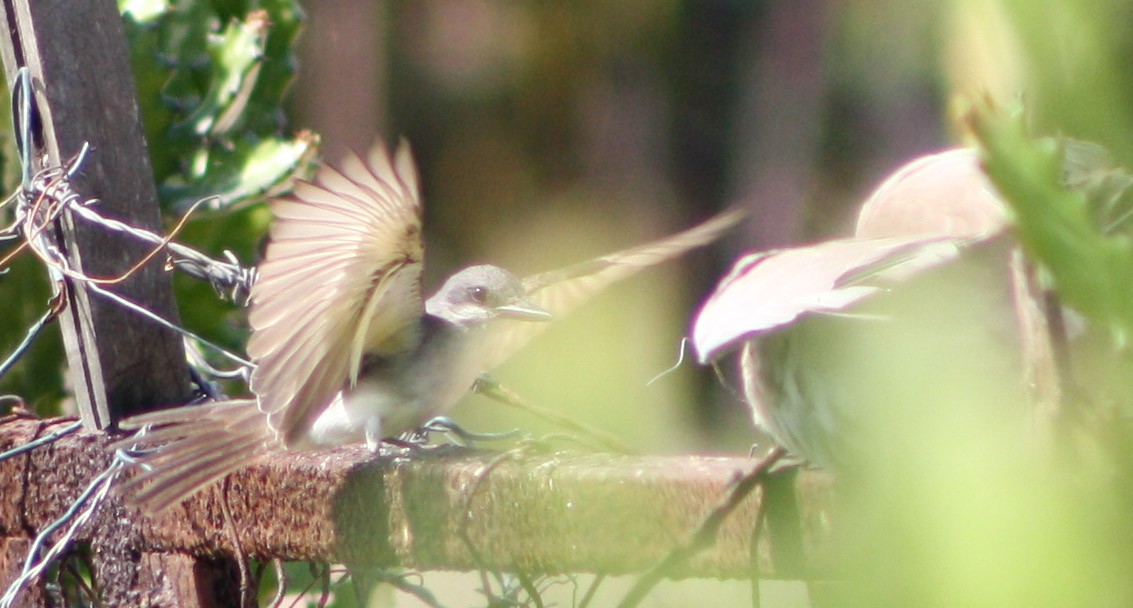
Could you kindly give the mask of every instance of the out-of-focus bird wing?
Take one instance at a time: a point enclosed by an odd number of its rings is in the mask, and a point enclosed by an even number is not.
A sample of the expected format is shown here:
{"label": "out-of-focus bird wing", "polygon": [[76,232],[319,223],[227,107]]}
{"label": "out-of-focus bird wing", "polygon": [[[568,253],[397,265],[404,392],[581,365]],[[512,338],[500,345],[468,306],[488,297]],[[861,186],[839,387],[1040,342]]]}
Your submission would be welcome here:
{"label": "out-of-focus bird wing", "polygon": [[[662,239],[559,269],[524,277],[523,284],[530,301],[550,312],[555,319],[561,318],[611,284],[629,277],[648,267],[676,257],[694,248],[704,246],[718,239],[724,232],[738,223],[744,214],[742,210],[731,209],[687,230]],[[487,371],[500,364],[547,328],[547,324],[510,319],[497,319],[483,338],[483,370]]]}
{"label": "out-of-focus bird wing", "polygon": [[272,429],[288,446],[297,442],[338,391],[356,380],[363,353],[392,354],[413,348],[419,339],[418,322],[423,312],[420,285],[423,253],[421,215],[417,173],[407,143],[401,142],[393,156],[379,142],[364,159],[351,155],[340,170],[323,166],[311,182],[299,182],[292,194],[270,204],[275,217],[267,250],[251,293],[249,355],[257,365],[250,384]]}
{"label": "out-of-focus bird wing", "polygon": [[905,165],[886,179],[863,205],[859,214],[855,235],[859,238],[930,236],[948,236],[977,238],[1000,232],[1008,225],[1007,210],[981,168],[978,152],[971,148],[956,148],[918,158]]}
{"label": "out-of-focus bird wing", "polygon": [[841,312],[889,285],[956,258],[969,241],[945,236],[931,238],[917,237],[874,239],[845,239],[829,241],[814,245],[756,253],[741,258],[698,312],[693,324],[692,343],[702,364],[752,337],[788,325],[805,314]]}
{"label": "out-of-focus bird wing", "polygon": [[788,325],[804,314],[841,312],[885,286],[897,283],[957,257],[961,248],[1002,235],[1008,225],[1007,211],[981,169],[978,153],[970,148],[956,148],[918,158],[892,174],[874,192],[861,208],[854,238],[835,240],[813,245],[751,254],[740,260],[701,309],[694,323],[693,343],[702,364],[750,337]]}

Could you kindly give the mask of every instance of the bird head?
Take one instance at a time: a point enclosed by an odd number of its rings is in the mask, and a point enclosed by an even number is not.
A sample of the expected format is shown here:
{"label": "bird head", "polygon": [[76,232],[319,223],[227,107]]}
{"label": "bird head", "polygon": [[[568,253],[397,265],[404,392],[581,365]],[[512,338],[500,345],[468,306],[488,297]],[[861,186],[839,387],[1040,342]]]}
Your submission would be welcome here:
{"label": "bird head", "polygon": [[552,317],[550,313],[530,300],[521,280],[513,274],[499,267],[488,265],[479,265],[466,268],[451,276],[436,293],[426,303],[426,311],[430,314],[459,326],[469,327],[485,323],[499,317],[528,321],[549,321]]}

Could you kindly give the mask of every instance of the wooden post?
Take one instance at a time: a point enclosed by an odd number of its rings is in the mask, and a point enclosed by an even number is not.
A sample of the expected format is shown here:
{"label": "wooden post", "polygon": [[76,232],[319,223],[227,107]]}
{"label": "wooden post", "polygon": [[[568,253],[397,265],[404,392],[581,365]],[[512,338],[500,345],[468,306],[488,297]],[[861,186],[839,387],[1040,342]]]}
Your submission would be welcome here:
{"label": "wooden post", "polygon": [[[39,119],[32,134],[32,170],[61,166],[88,142],[92,148],[70,186],[85,200],[99,199],[97,212],[132,225],[162,232],[155,185],[141,125],[123,26],[114,0],[3,0],[2,16],[6,34],[0,42],[0,50],[9,84],[22,66],[29,70]],[[93,292],[82,281],[66,280],[67,307],[61,318],[70,372],[83,423],[89,429],[105,429],[124,416],[160,406],[183,403],[189,396],[189,377],[180,336]],[[228,585],[234,561],[218,558],[210,560],[138,552],[129,545],[130,527],[120,508],[113,501],[102,508],[87,539],[93,548],[95,581],[104,605],[239,605],[238,595],[219,591]],[[116,277],[133,266],[150,247],[65,213],[55,227],[54,239],[74,269],[93,277]],[[177,324],[178,320],[171,284],[159,256],[125,281],[106,288]],[[52,497],[74,497],[100,468],[94,460],[52,463]],[[22,505],[22,514],[57,516],[63,509],[32,500]],[[5,539],[8,555],[16,540]]]}
{"label": "wooden post", "polygon": [[[9,84],[20,67],[29,68],[40,118],[38,132],[33,134],[34,170],[63,164],[88,141],[92,148],[72,186],[85,199],[98,198],[98,213],[141,227],[161,232],[155,188],[136,102],[135,89],[120,15],[113,0],[7,0],[2,4],[5,33],[0,48]],[[158,406],[182,402],[187,398],[189,383],[181,337],[96,294],[80,282],[68,281],[68,306],[61,318],[76,398],[86,428],[107,428],[120,417]],[[89,276],[112,277],[126,271],[147,252],[148,246],[65,214],[54,235],[74,268]],[[108,288],[172,321],[178,320],[170,282],[158,257],[125,282]]]}

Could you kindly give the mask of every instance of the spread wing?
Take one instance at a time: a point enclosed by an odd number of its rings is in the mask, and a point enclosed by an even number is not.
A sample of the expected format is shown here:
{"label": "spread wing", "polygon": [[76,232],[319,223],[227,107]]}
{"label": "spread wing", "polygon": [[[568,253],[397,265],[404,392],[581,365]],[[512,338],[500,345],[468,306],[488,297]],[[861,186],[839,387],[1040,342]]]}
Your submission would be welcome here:
{"label": "spread wing", "polygon": [[807,246],[756,253],[741,258],[698,312],[693,324],[692,343],[702,364],[754,336],[776,330],[805,315],[842,312],[891,285],[956,258],[974,240],[939,236],[932,238],[914,236],[871,239],[840,239]]}
{"label": "spread wing", "polygon": [[891,175],[870,197],[860,210],[855,237],[748,255],[739,260],[703,306],[694,323],[693,343],[702,364],[752,337],[784,327],[803,315],[842,312],[880,290],[959,257],[964,249],[993,239],[1005,232],[1009,217],[982,170],[976,150],[960,148],[918,158]]}
{"label": "spread wing", "polygon": [[298,441],[339,390],[356,379],[363,352],[393,353],[412,348],[418,339],[417,330],[423,308],[420,285],[423,251],[418,180],[408,145],[402,141],[392,158],[380,142],[364,159],[351,155],[340,170],[323,166],[311,182],[300,182],[291,195],[270,204],[275,217],[267,250],[251,294],[249,355],[257,365],[250,383],[271,428],[290,446]]}
{"label": "spread wing", "polygon": [[[706,245],[716,240],[743,217],[743,210],[732,209],[719,214],[699,225],[669,237],[556,270],[528,276],[523,279],[523,285],[531,302],[549,311],[555,319],[561,318],[611,284],[629,277],[648,267],[676,257],[694,248]],[[504,361],[547,328],[547,324],[508,319],[497,319],[483,338],[484,371],[490,370]]]}

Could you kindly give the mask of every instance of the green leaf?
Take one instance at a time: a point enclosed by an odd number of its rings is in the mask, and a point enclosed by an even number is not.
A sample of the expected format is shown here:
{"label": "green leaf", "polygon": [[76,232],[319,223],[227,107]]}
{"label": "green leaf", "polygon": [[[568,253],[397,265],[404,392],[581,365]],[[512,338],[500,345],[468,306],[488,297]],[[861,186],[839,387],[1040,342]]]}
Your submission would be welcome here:
{"label": "green leaf", "polygon": [[259,141],[242,140],[229,147],[216,146],[199,150],[198,160],[185,175],[173,175],[160,186],[161,197],[170,209],[182,213],[202,198],[215,197],[219,207],[226,208],[238,202],[257,198],[283,187],[294,176],[305,172],[315,152],[316,137],[309,133],[299,135],[296,139],[272,138]]}
{"label": "green leaf", "polygon": [[304,171],[317,139],[308,133],[289,138],[282,134],[284,95],[295,74],[294,42],[303,17],[295,0],[275,0],[245,3],[180,0],[166,5],[140,0],[122,0],[119,6],[123,11],[144,123],[163,209],[179,214],[198,199],[215,196],[223,206],[253,200],[287,182],[290,174]]}
{"label": "green leaf", "polygon": [[185,130],[196,137],[215,136],[233,131],[246,107],[258,77],[266,38],[267,22],[265,13],[257,12],[244,21],[232,20],[220,35],[208,37],[208,50],[212,69],[209,87],[200,102],[187,118],[172,128],[177,131]]}
{"label": "green leaf", "polygon": [[[988,174],[1010,207],[1019,239],[1030,256],[1048,270],[1063,301],[1111,330],[1117,342],[1122,343],[1133,327],[1133,308],[1126,294],[1133,293],[1133,248],[1129,236],[1112,228],[1127,224],[1123,220],[1115,223],[1105,219],[1121,210],[1124,178],[1118,173],[1097,173],[1088,168],[1091,155],[1097,162],[1097,151],[1083,147],[1075,148],[1068,163],[1065,144],[1051,139],[1036,139],[1027,132],[1021,111],[1005,116],[985,105],[973,112],[971,123],[982,147],[983,158]],[[1101,202],[1092,206],[1088,191],[1098,196]],[[1108,189],[1121,196],[1099,196]],[[1071,189],[1065,185],[1075,182],[1084,189]]]}

